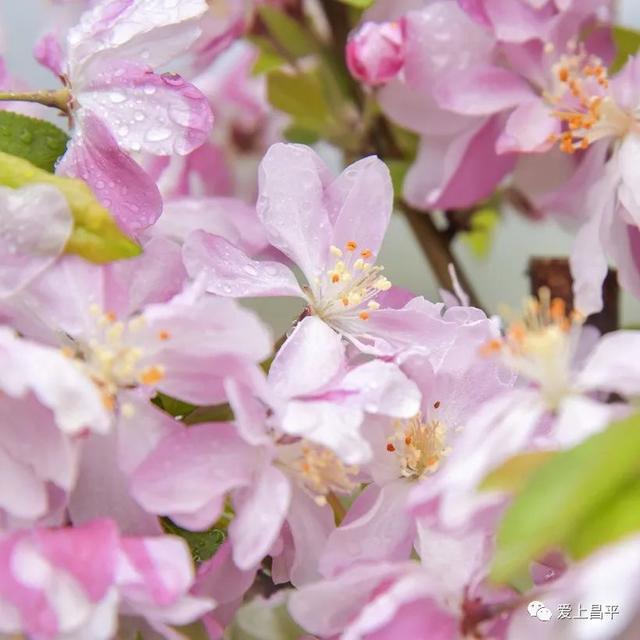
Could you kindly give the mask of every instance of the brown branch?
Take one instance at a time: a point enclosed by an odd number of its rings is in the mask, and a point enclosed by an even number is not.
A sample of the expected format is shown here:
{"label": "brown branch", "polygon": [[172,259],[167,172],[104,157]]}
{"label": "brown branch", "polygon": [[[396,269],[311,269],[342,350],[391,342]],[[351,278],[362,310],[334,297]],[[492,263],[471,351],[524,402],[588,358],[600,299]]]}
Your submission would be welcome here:
{"label": "brown branch", "polygon": [[439,230],[434,223],[430,212],[423,212],[415,209],[404,202],[400,202],[399,207],[405,215],[419,244],[433,271],[440,286],[450,291],[454,290],[449,270],[450,263],[454,266],[460,284],[469,297],[471,306],[481,308],[478,298],[467,277],[452,253],[446,233]]}

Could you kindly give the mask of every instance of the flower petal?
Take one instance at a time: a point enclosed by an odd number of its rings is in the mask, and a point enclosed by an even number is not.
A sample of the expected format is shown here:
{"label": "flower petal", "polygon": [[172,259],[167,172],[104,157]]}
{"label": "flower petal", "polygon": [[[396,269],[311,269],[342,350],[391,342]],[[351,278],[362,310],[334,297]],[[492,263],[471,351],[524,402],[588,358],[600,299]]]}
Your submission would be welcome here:
{"label": "flower petal", "polygon": [[321,320],[311,315],[300,322],[278,352],[271,366],[268,379],[274,393],[281,398],[286,399],[309,394],[319,391],[334,379],[343,366],[345,351],[340,337]]}
{"label": "flower petal", "polygon": [[155,74],[147,67],[135,63],[116,62],[113,66],[102,70],[96,78],[80,92],[75,94],[75,98],[80,106],[93,112],[106,124],[121,148],[131,152],[145,151],[157,155],[188,154],[205,142],[212,128],[213,118],[207,98],[195,87],[176,74],[165,73],[161,75]]}
{"label": "flower petal", "polygon": [[103,205],[110,210],[120,225],[126,232],[135,233],[153,224],[160,215],[162,208],[162,200],[156,185],[141,167],[119,148],[117,143],[107,128],[96,115],[86,110],[81,110],[76,113],[77,129],[67,151],[58,164],[56,170],[59,174],[83,179],[90,185]]}
{"label": "flower petal", "polygon": [[291,497],[290,482],[282,472],[269,464],[259,475],[250,489],[242,490],[234,502],[236,514],[229,528],[229,534],[233,542],[233,558],[240,570],[247,570],[258,565],[267,554],[277,538],[289,508]]}
{"label": "flower petal", "polygon": [[330,229],[329,218],[324,200],[324,189],[330,178],[322,160],[310,148],[300,145],[279,143],[272,146],[267,152],[261,163],[259,171],[259,195],[257,205],[258,215],[266,230],[270,243],[279,249],[301,268],[309,282],[314,282],[323,269],[327,259],[330,240]]}
{"label": "flower petal", "polygon": [[350,241],[355,241],[361,249],[366,249],[377,255],[388,226],[393,207],[393,188],[388,168],[378,157],[371,156],[360,160],[351,165],[327,188],[325,197],[334,228],[332,243],[341,249]]}
{"label": "flower petal", "polygon": [[[62,193],[52,186],[40,184],[23,187],[18,190],[0,187],[0,209],[2,213],[2,221],[0,225],[0,296],[7,296],[19,290],[54,262],[63,251],[73,226],[73,221],[67,202]],[[37,213],[37,222],[33,217]]]}
{"label": "flower petal", "polygon": [[254,261],[223,238],[203,231],[195,231],[186,240],[183,249],[183,259],[188,272],[194,278],[201,276],[208,292],[223,296],[242,297],[275,296],[285,296],[304,297],[292,271],[283,264],[272,261]]}

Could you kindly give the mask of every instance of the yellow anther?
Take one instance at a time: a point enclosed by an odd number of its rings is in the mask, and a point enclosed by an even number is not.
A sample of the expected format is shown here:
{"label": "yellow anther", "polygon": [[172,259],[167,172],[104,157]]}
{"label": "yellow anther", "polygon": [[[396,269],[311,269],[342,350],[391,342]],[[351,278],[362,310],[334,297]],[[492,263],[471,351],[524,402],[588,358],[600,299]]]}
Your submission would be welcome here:
{"label": "yellow anther", "polygon": [[146,369],[141,373],[140,378],[141,383],[147,385],[152,385],[160,381],[164,378],[165,374],[165,369],[160,365],[155,365]]}

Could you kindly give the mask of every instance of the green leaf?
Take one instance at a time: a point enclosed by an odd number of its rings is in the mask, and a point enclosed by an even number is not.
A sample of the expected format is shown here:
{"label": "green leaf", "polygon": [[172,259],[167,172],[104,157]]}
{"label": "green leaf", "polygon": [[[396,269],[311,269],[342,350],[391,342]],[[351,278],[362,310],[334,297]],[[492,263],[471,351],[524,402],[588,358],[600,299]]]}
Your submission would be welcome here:
{"label": "green leaf", "polygon": [[618,540],[640,529],[640,478],[635,478],[630,485],[592,514],[580,526],[576,528],[568,542],[568,549],[575,558],[582,558],[588,555],[600,547]]}
{"label": "green leaf", "polygon": [[326,99],[322,84],[317,75],[312,72],[306,73],[292,74],[277,70],[270,73],[267,77],[267,93],[268,99],[272,106],[292,116],[297,126],[314,131],[324,131],[332,120],[331,108]]}
{"label": "green leaf", "polygon": [[620,70],[626,63],[629,57],[636,54],[640,46],[640,32],[616,25],[613,29],[613,37],[616,47],[616,57],[610,67],[609,72],[612,74]]}
{"label": "green leaf", "polygon": [[315,143],[319,140],[319,136],[317,132],[298,126],[295,122],[284,130],[283,135],[287,141],[302,144],[311,145]]}
{"label": "green leaf", "polygon": [[297,640],[305,635],[305,631],[294,622],[288,612],[287,603],[289,592],[280,591],[268,600],[258,597],[241,607],[237,612],[229,632],[229,640]]}
{"label": "green leaf", "polygon": [[367,9],[373,4],[375,0],[338,0],[341,2],[350,6],[361,9]]}
{"label": "green leaf", "polygon": [[552,458],[557,453],[552,451],[536,451],[519,455],[509,459],[502,465],[495,469],[484,478],[479,488],[480,490],[489,491],[501,491],[518,492],[522,490],[535,471],[543,464]]}
{"label": "green leaf", "polygon": [[53,172],[57,159],[65,153],[68,140],[67,134],[57,127],[49,122],[9,111],[0,111],[0,151],[26,159],[36,166],[48,172]]}
{"label": "green leaf", "polygon": [[280,48],[284,54],[291,58],[296,59],[312,54],[316,51],[316,46],[312,39],[305,29],[295,20],[285,13],[275,8],[268,5],[260,5],[257,10],[259,15],[274,41],[277,43],[276,50]]}
{"label": "green leaf", "polygon": [[[571,547],[571,540],[582,527],[598,518],[640,474],[640,413],[626,419],[612,424],[607,430],[592,437],[572,449],[559,453],[543,464],[533,473],[525,488],[516,498],[505,514],[497,533],[497,548],[491,573],[492,580],[505,583],[525,569],[528,564],[546,551],[558,546]],[[604,538],[601,534],[594,534],[591,540]],[[579,549],[589,548],[590,544],[583,542]]]}
{"label": "green leaf", "polygon": [[234,417],[233,411],[229,404],[222,404],[220,405],[198,407],[191,412],[183,419],[183,423],[187,425],[194,425],[209,422],[223,422],[232,421]]}
{"label": "green leaf", "polygon": [[394,192],[396,199],[400,199],[402,195],[404,180],[411,165],[410,161],[402,160],[396,160],[395,159],[385,161],[390,172]]}
{"label": "green leaf", "polygon": [[[42,169],[21,158],[0,152],[0,184],[13,188],[19,188],[25,185],[43,183],[53,185],[61,191],[67,200],[74,220],[74,229],[65,249],[66,253],[75,253],[92,262],[102,263],[138,255],[141,250],[138,245],[122,233],[108,211],[100,204],[87,184],[81,180],[57,176]],[[34,224],[37,224],[37,212],[34,212]]]}
{"label": "green leaf", "polygon": [[200,564],[210,559],[225,540],[226,534],[224,530],[219,528],[215,525],[206,531],[196,532],[190,531],[178,526],[167,517],[160,518],[161,525],[165,533],[178,536],[184,539],[189,546],[193,559],[196,564]]}
{"label": "green leaf", "polygon": [[500,217],[498,212],[495,208],[487,207],[479,210],[473,213],[470,224],[471,229],[460,234],[461,238],[467,245],[475,257],[479,259],[486,257],[490,250],[494,232]]}
{"label": "green leaf", "polygon": [[197,407],[191,404],[159,392],[153,399],[152,402],[173,417],[182,416],[186,416],[193,412]]}

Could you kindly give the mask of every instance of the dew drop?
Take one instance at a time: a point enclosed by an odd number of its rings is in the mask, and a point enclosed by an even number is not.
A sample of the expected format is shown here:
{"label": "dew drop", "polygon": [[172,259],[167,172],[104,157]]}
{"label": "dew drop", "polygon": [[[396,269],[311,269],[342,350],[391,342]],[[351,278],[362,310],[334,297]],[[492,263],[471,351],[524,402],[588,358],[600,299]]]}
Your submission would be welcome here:
{"label": "dew drop", "polygon": [[164,128],[152,128],[145,134],[145,139],[150,142],[158,142],[166,140],[171,136],[171,130]]}

